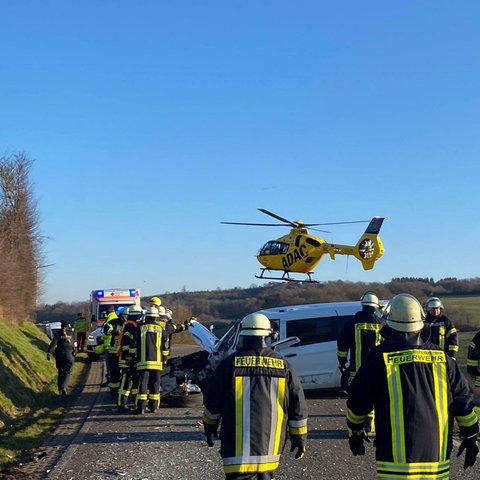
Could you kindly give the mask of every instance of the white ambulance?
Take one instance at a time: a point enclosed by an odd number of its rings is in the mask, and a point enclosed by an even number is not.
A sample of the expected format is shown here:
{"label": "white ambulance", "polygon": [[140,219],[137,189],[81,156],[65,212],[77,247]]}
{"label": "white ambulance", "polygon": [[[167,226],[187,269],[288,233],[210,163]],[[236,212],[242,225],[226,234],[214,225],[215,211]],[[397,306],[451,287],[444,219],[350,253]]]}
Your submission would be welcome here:
{"label": "white ambulance", "polygon": [[92,322],[94,318],[98,325],[102,324],[105,321],[109,308],[112,307],[117,311],[121,307],[127,308],[128,307],[134,305],[140,306],[140,290],[137,288],[132,288],[128,289],[111,289],[93,290],[90,295],[90,299]]}
{"label": "white ambulance", "polygon": [[116,312],[123,308],[128,308],[129,306],[136,305],[140,307],[140,290],[137,288],[129,289],[113,289],[93,290],[90,295],[91,315],[91,324],[90,331],[87,337],[86,346],[88,356],[91,361],[97,360],[98,355],[94,350],[103,332],[103,325],[106,319],[110,307],[113,307]]}

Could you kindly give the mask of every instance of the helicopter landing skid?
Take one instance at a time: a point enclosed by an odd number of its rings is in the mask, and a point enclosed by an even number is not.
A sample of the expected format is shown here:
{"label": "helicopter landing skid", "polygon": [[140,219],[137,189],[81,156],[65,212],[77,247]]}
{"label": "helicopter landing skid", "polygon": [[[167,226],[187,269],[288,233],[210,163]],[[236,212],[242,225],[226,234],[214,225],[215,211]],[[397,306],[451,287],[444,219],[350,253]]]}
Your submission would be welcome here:
{"label": "helicopter landing skid", "polygon": [[266,269],[262,269],[260,275],[255,275],[256,278],[280,281],[284,281],[304,283],[321,283],[311,278],[312,272],[305,273],[305,275],[309,278],[307,279],[298,279],[290,277],[289,272],[285,270],[282,276],[283,277],[270,277],[264,276],[264,273],[268,270]]}

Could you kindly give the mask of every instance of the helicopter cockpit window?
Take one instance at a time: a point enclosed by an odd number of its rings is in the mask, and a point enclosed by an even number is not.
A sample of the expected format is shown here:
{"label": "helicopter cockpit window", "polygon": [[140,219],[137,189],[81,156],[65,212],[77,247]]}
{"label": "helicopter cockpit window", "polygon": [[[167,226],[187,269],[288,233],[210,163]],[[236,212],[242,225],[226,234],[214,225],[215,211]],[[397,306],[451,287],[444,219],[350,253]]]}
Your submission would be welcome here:
{"label": "helicopter cockpit window", "polygon": [[275,241],[269,241],[260,249],[259,254],[260,255],[282,255],[286,253],[288,251],[289,245],[288,243]]}

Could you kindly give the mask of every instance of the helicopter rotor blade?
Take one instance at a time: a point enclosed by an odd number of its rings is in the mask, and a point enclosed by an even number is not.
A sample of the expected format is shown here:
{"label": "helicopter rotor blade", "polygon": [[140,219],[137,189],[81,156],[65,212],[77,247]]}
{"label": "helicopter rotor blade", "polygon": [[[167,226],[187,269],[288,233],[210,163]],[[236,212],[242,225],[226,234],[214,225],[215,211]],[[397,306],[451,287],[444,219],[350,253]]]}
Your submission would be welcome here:
{"label": "helicopter rotor blade", "polygon": [[283,222],[295,227],[302,226],[309,227],[314,226],[335,225],[348,224],[363,223],[367,223],[371,221],[369,220],[345,221],[339,222],[315,223],[305,223],[297,221],[298,222],[293,222],[286,219],[263,208],[258,208],[258,210]]}
{"label": "helicopter rotor blade", "polygon": [[274,218],[287,224],[293,226],[291,227],[296,227],[297,225],[296,223],[288,220],[273,213],[268,211],[268,210],[262,208],[258,208],[258,210]]}
{"label": "helicopter rotor blade", "polygon": [[239,222],[226,222],[224,221],[219,223],[223,224],[238,225],[257,226],[276,226],[285,227],[285,224],[277,224],[259,223]]}
{"label": "helicopter rotor blade", "polygon": [[354,221],[334,222],[323,223],[311,224],[304,224],[307,225],[315,226],[330,225],[335,225],[348,224],[363,223],[367,223],[371,221],[369,220],[359,220],[358,221]]}

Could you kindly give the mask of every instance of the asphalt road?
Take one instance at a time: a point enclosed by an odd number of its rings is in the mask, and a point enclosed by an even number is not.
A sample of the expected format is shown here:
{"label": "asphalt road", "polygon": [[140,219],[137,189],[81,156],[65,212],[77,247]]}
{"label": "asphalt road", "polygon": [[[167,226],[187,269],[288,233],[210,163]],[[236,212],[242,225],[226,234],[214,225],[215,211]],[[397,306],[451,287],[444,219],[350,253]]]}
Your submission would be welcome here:
{"label": "asphalt road", "polygon": [[[200,479],[219,480],[224,479],[221,460],[218,451],[219,443],[210,449],[203,440],[203,429],[201,423],[202,407],[180,408],[163,407],[157,414],[147,414],[143,416],[119,414],[106,388],[99,388],[101,376],[100,363],[95,363],[92,367],[86,387],[80,398],[77,413],[70,416],[46,444],[45,455],[30,466],[31,476],[16,478],[47,478],[51,480],[102,480],[120,478],[127,480],[181,480]],[[309,416],[309,431],[307,453],[303,460],[295,460],[287,445],[275,478],[279,480],[335,479],[375,479],[374,449],[369,443],[365,457],[353,457],[349,452],[345,424],[345,398],[334,396],[308,396]],[[453,457],[451,479],[480,480],[480,459],[473,468],[465,472],[462,466],[464,460]]]}

